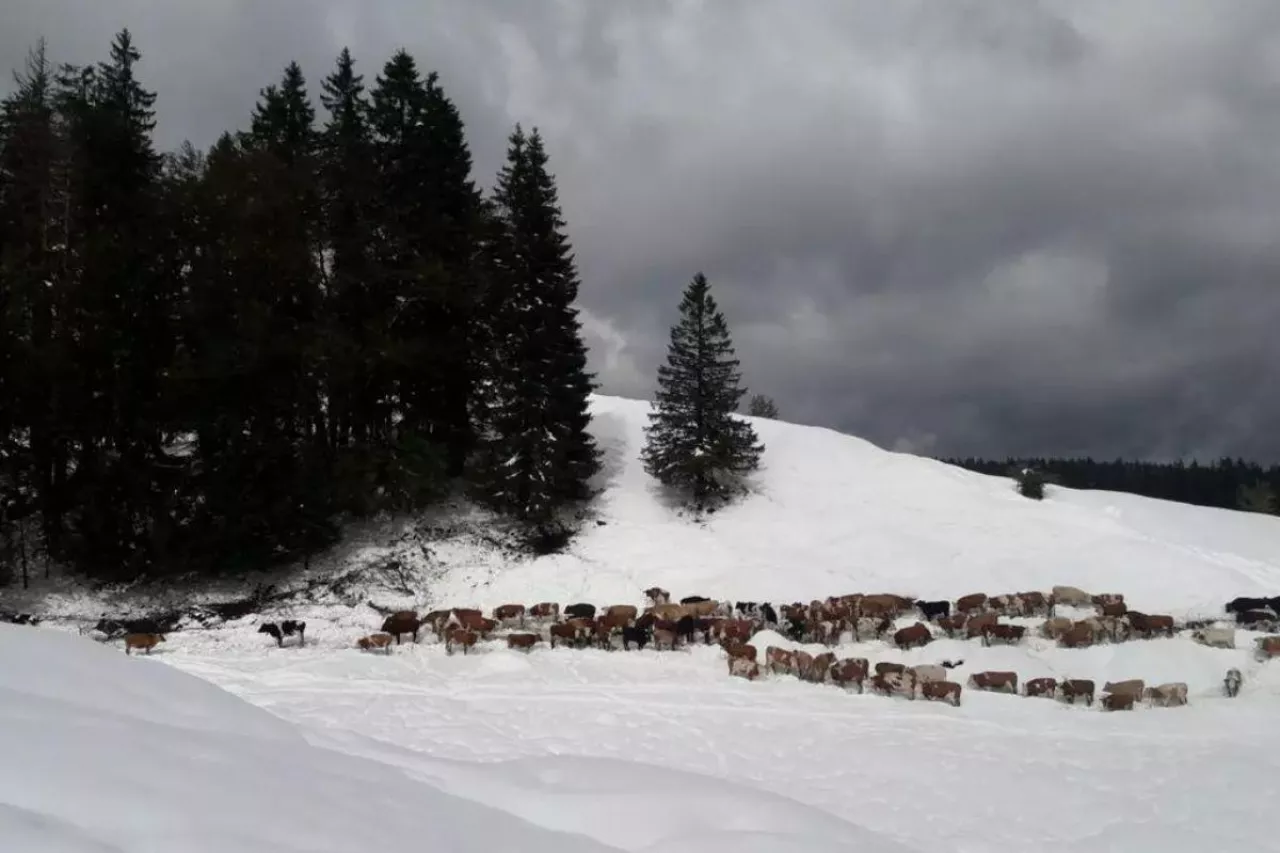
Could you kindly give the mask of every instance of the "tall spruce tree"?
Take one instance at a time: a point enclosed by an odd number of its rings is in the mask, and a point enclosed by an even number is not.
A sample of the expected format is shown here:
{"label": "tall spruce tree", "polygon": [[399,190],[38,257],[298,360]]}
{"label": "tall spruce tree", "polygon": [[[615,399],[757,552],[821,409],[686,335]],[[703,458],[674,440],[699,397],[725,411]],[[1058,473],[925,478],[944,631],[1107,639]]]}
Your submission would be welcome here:
{"label": "tall spruce tree", "polygon": [[746,390],[739,387],[740,375],[726,320],[713,299],[706,276],[698,272],[685,291],[680,307],[680,321],[672,328],[667,363],[658,368],[658,386],[641,457],[647,472],[665,485],[689,492],[698,507],[730,495],[738,478],[756,469],[764,449],[750,425],[734,415]]}
{"label": "tall spruce tree", "polygon": [[588,430],[592,376],[586,371],[586,352],[575,302],[580,284],[543,141],[536,129],[527,136],[518,124],[510,137],[506,163],[498,175],[494,196],[493,225],[495,231],[487,322],[490,338],[477,414],[483,428],[474,466],[482,497],[520,519],[546,527],[562,508],[590,497],[589,481],[599,469],[599,454]]}

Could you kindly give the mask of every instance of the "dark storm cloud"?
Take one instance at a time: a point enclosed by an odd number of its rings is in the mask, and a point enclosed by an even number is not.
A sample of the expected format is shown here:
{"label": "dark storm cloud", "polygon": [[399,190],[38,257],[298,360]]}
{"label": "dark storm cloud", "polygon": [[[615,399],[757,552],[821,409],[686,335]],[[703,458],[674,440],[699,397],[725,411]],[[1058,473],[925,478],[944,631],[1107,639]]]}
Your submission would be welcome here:
{"label": "dark storm cloud", "polygon": [[130,25],[145,55],[144,76],[160,93],[160,144],[208,143],[221,129],[244,125],[259,88],[275,80],[289,58],[301,62],[315,90],[341,45],[350,45],[369,83],[391,51],[402,45],[440,74],[468,122],[479,178],[488,184],[514,121],[539,125],[547,137],[584,280],[582,298],[595,368],[608,392],[648,397],[682,285],[703,269],[733,326],[748,385],[777,398],[787,418],[853,431],[887,445],[941,453],[1163,456],[1234,454],[1278,459],[1280,278],[1280,5],[1271,0],[1005,0],[812,0],[783,4],[470,0],[169,3],[8,0],[0,33],[0,65],[17,66],[28,43],[43,33],[57,58],[96,60],[117,27]]}

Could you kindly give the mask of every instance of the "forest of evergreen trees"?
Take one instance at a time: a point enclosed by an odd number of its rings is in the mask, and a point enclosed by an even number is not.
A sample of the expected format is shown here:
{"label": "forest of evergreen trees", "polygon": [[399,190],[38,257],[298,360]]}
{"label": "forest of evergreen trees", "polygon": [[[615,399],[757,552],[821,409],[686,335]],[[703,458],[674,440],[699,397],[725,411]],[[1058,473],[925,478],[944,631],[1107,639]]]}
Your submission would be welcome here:
{"label": "forest of evergreen trees", "polygon": [[1224,458],[1210,464],[1176,462],[1170,463],[1137,462],[1120,460],[1098,461],[1091,458],[1059,459],[1008,459],[1000,461],[969,457],[939,460],[977,472],[991,475],[1012,476],[1012,472],[1030,469],[1041,473],[1048,482],[1072,488],[1116,491],[1198,505],[1270,513],[1280,510],[1276,498],[1280,491],[1280,466],[1265,467],[1239,459]]}
{"label": "forest of evergreen trees", "polygon": [[345,49],[319,87],[317,116],[301,68],[291,63],[245,116],[247,129],[225,133],[210,149],[157,153],[152,142],[155,97],[139,77],[140,52],[123,30],[101,64],[56,65],[39,44],[0,112],[0,547],[0,564],[18,565],[39,552],[103,581],[190,572],[234,572],[305,555],[334,541],[343,519],[428,506],[461,486],[535,536],[554,536],[567,511],[586,498],[600,458],[587,429],[592,382],[575,305],[579,283],[542,137],[516,126],[492,193],[477,189],[462,118],[437,77],[398,51],[367,84]]}

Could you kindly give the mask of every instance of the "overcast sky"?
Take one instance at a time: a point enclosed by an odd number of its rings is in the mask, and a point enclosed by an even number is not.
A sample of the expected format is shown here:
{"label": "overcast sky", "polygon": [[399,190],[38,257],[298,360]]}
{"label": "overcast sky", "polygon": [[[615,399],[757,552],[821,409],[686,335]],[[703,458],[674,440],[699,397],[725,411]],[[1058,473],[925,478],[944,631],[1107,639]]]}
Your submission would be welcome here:
{"label": "overcast sky", "polygon": [[114,30],[130,26],[144,57],[139,75],[159,93],[158,145],[209,144],[221,130],[244,126],[260,87],[275,81],[289,59],[300,61],[315,94],[341,46],[349,45],[368,84],[399,46],[433,70],[463,112],[481,183],[489,186],[514,121],[539,126],[546,137],[583,279],[581,298],[594,367],[606,393],[648,398],[683,286],[702,269],[731,324],[748,387],[775,397],[786,419],[835,427],[889,446],[932,454],[1210,457],[1227,453],[1280,462],[1280,2],[1269,0],[798,0],[772,3],[735,0],[375,0],[3,0],[0,67],[19,67],[27,46],[44,34],[55,59],[85,62],[104,58]]}

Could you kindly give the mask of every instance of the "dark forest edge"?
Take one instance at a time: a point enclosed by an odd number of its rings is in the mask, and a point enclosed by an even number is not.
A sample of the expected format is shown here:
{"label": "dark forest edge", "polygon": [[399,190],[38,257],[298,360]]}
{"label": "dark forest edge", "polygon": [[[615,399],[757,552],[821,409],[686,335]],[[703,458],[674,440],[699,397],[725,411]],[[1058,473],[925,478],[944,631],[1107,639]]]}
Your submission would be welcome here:
{"label": "dark forest edge", "polygon": [[114,38],[108,60],[94,65],[55,65],[37,45],[0,112],[0,568],[26,579],[30,561],[55,562],[93,580],[235,575],[306,558],[334,544],[349,521],[419,511],[465,495],[496,511],[533,551],[561,546],[582,518],[601,459],[589,432],[589,375],[576,303],[579,281],[542,136],[516,126],[491,193],[476,188],[462,118],[434,73],[421,73],[411,55],[397,51],[367,88],[346,49],[319,88],[325,116],[318,121],[301,68],[291,62],[246,115],[248,130],[228,131],[206,152],[187,144],[167,155],[153,149],[154,96],[136,76],[141,56],[126,29]]}
{"label": "dark forest edge", "polygon": [[1090,458],[1046,458],[993,460],[969,457],[965,458],[942,458],[938,460],[982,474],[1011,477],[1023,482],[1026,471],[1036,472],[1032,479],[1075,489],[1108,490],[1196,505],[1271,514],[1280,513],[1280,466],[1264,467],[1256,463],[1225,457],[1213,463],[1185,462],[1161,463],[1118,460],[1101,462]]}

